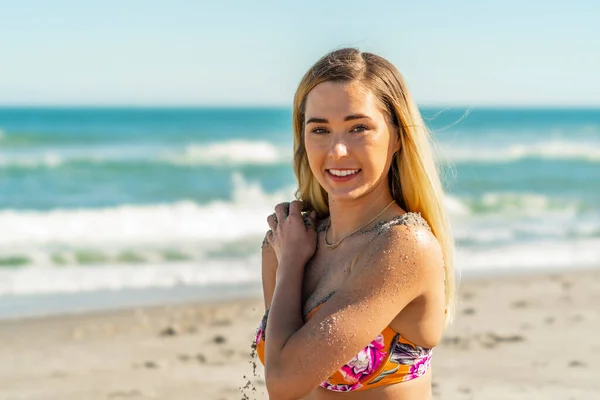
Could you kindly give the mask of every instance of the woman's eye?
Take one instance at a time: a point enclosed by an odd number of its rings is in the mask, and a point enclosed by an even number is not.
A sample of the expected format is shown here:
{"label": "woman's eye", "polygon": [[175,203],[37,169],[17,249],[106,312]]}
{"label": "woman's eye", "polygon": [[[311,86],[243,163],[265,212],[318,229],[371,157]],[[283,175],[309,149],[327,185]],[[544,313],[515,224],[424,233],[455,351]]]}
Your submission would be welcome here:
{"label": "woman's eye", "polygon": [[352,131],[359,132],[363,132],[369,129],[368,128],[368,127],[364,125],[356,125],[352,130]]}
{"label": "woman's eye", "polygon": [[316,127],[311,130],[312,133],[321,134],[326,133],[326,129],[321,127]]}
{"label": "woman's eye", "polygon": [[[368,130],[369,129],[367,126],[363,125],[358,125],[354,127],[353,127],[351,131],[352,132],[363,132]],[[311,133],[320,134],[324,134],[328,132],[326,128],[322,127],[316,127],[311,130]]]}

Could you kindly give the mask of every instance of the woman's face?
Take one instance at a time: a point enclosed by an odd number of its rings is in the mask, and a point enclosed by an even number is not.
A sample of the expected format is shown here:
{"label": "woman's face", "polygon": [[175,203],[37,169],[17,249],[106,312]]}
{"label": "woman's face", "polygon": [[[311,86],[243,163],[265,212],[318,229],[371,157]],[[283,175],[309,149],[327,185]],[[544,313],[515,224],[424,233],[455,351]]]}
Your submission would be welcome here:
{"label": "woman's face", "polygon": [[330,200],[353,200],[373,191],[389,191],[387,177],[393,154],[400,149],[400,143],[396,133],[392,131],[373,94],[357,82],[325,82],[318,85],[310,91],[306,99],[304,141],[311,170],[317,180],[329,195]]}

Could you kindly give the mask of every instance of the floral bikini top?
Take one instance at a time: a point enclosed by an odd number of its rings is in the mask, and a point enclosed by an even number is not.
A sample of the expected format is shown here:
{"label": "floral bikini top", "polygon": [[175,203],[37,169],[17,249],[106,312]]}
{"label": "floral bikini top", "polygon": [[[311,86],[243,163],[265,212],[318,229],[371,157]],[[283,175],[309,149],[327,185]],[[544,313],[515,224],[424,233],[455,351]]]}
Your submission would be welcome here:
{"label": "floral bikini top", "polygon": [[[342,366],[320,385],[322,388],[337,392],[359,391],[397,383],[414,379],[425,374],[430,366],[433,349],[419,346],[407,340],[388,325],[375,339],[350,360]],[[429,228],[424,219],[417,213],[409,212],[393,219],[379,224],[374,228],[384,228],[400,224],[416,224]],[[265,335],[269,312],[268,308],[258,329],[255,341],[257,354],[264,366]],[[336,292],[332,292],[322,300],[304,317],[305,321],[309,320],[323,303],[324,303]]]}

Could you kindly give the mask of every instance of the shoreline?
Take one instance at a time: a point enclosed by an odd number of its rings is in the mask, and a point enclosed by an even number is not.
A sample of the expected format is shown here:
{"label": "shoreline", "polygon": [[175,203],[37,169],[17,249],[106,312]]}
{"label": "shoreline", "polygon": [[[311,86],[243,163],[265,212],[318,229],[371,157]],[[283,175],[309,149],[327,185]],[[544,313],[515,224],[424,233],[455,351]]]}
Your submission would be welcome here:
{"label": "shoreline", "polygon": [[[182,303],[29,318],[0,320],[0,398],[27,400],[52,398],[93,400],[102,399],[267,399],[262,367],[256,358],[251,357],[251,344],[264,309],[261,296],[248,296],[229,300],[190,301]],[[556,271],[552,273],[466,279],[461,286],[455,321],[446,331],[442,341],[436,348],[432,363],[434,397],[446,399],[586,399],[600,396],[600,345],[596,339],[600,324],[600,268],[583,271]],[[255,377],[252,364],[257,363]]]}
{"label": "shoreline", "polygon": [[89,291],[69,293],[35,294],[16,296],[0,296],[0,321],[8,320],[73,315],[89,313],[117,311],[143,307],[159,307],[165,305],[174,305],[192,303],[205,303],[233,300],[243,297],[257,297],[262,295],[261,283],[250,283],[242,285],[216,285],[211,287],[188,285],[184,285],[165,288],[155,287],[136,289]]}
{"label": "shoreline", "polygon": [[[140,288],[128,288],[119,290],[86,291],[70,293],[33,294],[21,295],[8,295],[0,296],[0,321],[50,317],[56,317],[103,312],[114,312],[143,307],[149,307],[174,306],[186,304],[209,304],[213,302],[225,302],[242,298],[262,298],[262,287],[260,282],[252,282],[239,285],[218,285],[212,286],[184,285],[162,288],[158,287]],[[575,272],[585,273],[589,271],[600,270],[600,266],[593,265],[570,268],[557,267],[508,269],[503,268],[484,270],[473,270],[463,271],[458,283],[459,291],[461,286],[475,280],[500,279],[506,279]]]}

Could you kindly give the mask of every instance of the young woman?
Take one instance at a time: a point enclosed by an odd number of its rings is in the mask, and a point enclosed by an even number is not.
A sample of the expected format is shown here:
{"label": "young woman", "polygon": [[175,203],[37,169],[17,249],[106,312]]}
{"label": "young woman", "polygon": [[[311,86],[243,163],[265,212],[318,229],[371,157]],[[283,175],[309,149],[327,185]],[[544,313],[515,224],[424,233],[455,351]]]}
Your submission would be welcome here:
{"label": "young woman", "polygon": [[432,155],[428,132],[399,72],[390,62],[376,55],[352,49],[341,49],[324,56],[303,77],[294,99],[294,168],[299,186],[296,201],[277,205],[268,220],[269,226],[262,252],[263,286],[266,312],[258,331],[256,341],[258,355],[265,366],[266,385],[271,399],[427,399],[431,397],[431,363],[432,352],[452,314],[453,292],[453,240],[443,204],[444,193]]}

